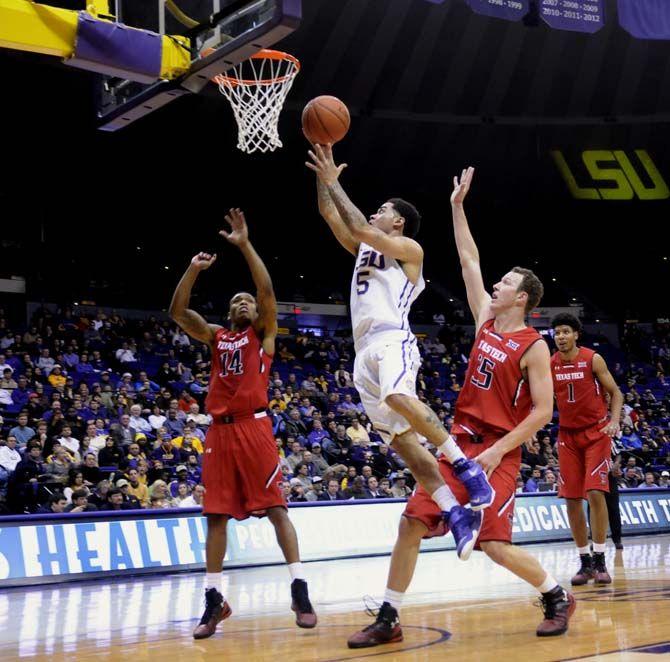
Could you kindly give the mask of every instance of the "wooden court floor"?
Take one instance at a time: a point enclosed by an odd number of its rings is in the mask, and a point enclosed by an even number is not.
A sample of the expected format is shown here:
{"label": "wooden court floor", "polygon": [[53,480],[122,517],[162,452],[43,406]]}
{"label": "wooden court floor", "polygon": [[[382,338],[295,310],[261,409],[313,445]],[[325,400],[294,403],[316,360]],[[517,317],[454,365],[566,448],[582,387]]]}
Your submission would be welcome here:
{"label": "wooden court floor", "polygon": [[[189,660],[289,660],[293,662],[355,660],[493,660],[497,662],[521,659],[536,662],[559,660],[639,660],[657,662],[670,658],[670,535],[626,539],[624,552],[608,551],[608,562],[615,581],[611,588],[584,587],[574,590],[579,603],[567,636],[541,640],[533,633],[542,616],[532,590],[478,553],[467,563],[458,562],[453,551],[421,554],[416,575],[401,612],[405,641],[389,646],[353,651],[345,647],[348,635],[372,621],[364,612],[363,595],[381,596],[389,557],[312,563],[306,565],[310,589],[321,621],[314,631],[296,629],[289,607],[290,595],[288,575],[282,566],[231,571],[226,578],[226,596],[235,612],[214,638],[195,642],[190,634],[202,610],[202,574],[190,574],[156,578],[12,589],[0,592],[0,660],[129,660],[136,661]],[[527,547],[565,584],[576,568],[574,547],[566,543]]]}

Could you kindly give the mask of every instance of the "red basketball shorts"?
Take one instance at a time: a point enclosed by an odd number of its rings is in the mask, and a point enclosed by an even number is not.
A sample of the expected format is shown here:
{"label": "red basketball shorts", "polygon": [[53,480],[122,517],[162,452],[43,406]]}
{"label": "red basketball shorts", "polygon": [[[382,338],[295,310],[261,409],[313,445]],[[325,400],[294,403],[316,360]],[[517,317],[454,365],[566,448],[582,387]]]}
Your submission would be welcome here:
{"label": "red basketball shorts", "polygon": [[[511,542],[516,488],[516,480],[520,466],[520,450],[516,449],[505,455],[489,479],[497,494],[492,505],[482,511],[483,518],[476,549],[480,549],[479,543],[489,541]],[[428,529],[425,538],[444,535],[449,531],[443,522],[441,510],[431,496],[420,485],[409,500],[403,516],[421,521]],[[498,440],[503,434],[482,435],[482,443],[472,443],[470,435],[458,433],[455,437],[458,444],[468,458],[474,458]],[[438,463],[441,474],[461,505],[466,505],[469,501],[467,490],[454,473],[452,466],[441,456]]]}
{"label": "red basketball shorts", "polygon": [[279,487],[282,475],[279,466],[278,453],[269,417],[256,418],[252,416],[227,424],[213,424],[207,432],[203,462],[203,484],[205,488],[203,514],[224,514],[240,520],[253,516],[263,516],[268,508],[280,506],[286,507],[285,499]]}
{"label": "red basketball shorts", "polygon": [[598,490],[604,492],[609,492],[609,484],[608,475],[611,463],[611,438],[600,432],[601,423],[582,430],[574,431],[559,429],[558,440],[558,453],[560,472],[558,497],[579,499],[586,498],[588,490]]}

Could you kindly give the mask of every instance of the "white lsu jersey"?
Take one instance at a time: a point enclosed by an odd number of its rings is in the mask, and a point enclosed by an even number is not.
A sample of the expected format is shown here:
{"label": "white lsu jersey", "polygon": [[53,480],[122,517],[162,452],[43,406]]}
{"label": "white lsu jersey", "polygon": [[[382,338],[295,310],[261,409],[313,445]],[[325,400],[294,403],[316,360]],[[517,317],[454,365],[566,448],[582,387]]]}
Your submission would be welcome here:
{"label": "white lsu jersey", "polygon": [[398,261],[380,253],[367,244],[360,243],[352,281],[350,303],[354,344],[357,353],[370,344],[388,337],[413,337],[408,322],[409,311],[413,302],[426,287],[422,272],[416,285],[410,282]]}

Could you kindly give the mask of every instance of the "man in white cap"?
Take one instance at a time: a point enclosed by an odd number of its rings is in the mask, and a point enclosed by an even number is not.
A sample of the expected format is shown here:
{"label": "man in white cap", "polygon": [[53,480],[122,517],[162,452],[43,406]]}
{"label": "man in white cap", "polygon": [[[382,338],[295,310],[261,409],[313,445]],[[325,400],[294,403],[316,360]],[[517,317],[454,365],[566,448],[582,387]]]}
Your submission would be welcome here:
{"label": "man in white cap", "polygon": [[116,482],[116,486],[121,492],[123,496],[123,502],[127,504],[130,510],[141,509],[142,507],[138,499],[131,493],[129,489],[130,485],[129,481],[125,479],[121,479]]}

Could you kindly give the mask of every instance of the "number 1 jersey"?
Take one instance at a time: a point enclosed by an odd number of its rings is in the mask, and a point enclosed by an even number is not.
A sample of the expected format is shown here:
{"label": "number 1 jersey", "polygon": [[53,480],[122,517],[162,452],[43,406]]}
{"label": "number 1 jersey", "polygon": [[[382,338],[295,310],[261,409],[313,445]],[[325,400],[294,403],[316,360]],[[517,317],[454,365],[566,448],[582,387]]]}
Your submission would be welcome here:
{"label": "number 1 jersey", "polygon": [[593,358],[595,354],[593,350],[579,346],[577,355],[571,361],[564,361],[559,351],[551,357],[552,375],[557,406],[559,413],[559,428],[571,430],[576,430],[585,428],[606,420],[608,416],[608,408],[605,394],[593,371]]}
{"label": "number 1 jersey", "polygon": [[217,330],[212,348],[212,368],[206,404],[207,412],[214,417],[231,415],[240,416],[251,414],[260,409],[267,408],[268,402],[267,395],[269,372],[273,358],[264,352],[261,340],[251,325],[242,331],[234,331],[223,328]]}
{"label": "number 1 jersey", "polygon": [[463,387],[459,395],[456,406],[455,424],[460,424],[462,418],[473,418],[482,423],[488,428],[493,428],[505,432],[511,431],[530,413],[532,405],[529,387],[524,378],[520,364],[523,356],[534,343],[542,339],[535,329],[528,327],[512,333],[497,333],[494,328],[495,319],[490,319],[483,324],[476,337],[471,353]]}

